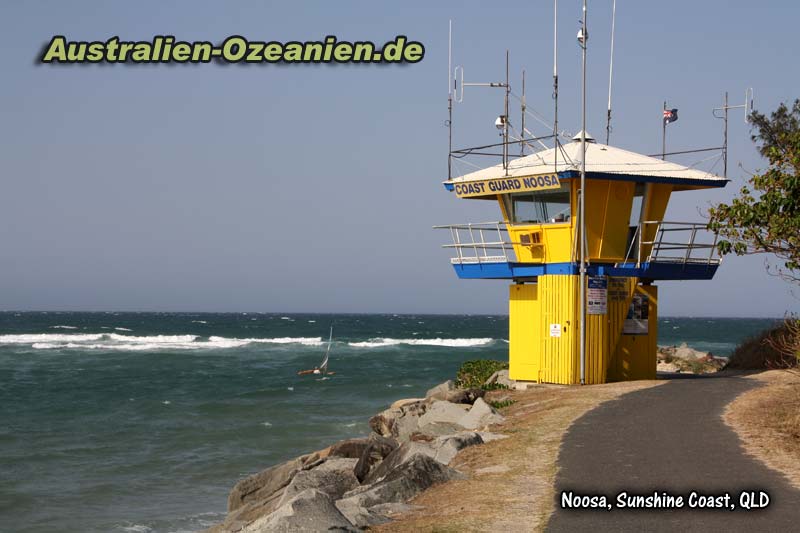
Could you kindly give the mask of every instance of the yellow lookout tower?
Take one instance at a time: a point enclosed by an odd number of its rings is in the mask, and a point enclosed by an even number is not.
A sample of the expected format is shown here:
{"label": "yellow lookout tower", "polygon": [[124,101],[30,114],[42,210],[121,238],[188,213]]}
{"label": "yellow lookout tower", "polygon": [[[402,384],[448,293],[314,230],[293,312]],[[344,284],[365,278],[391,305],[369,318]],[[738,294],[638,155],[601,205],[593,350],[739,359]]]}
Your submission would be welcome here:
{"label": "yellow lookout tower", "polygon": [[[455,250],[451,262],[458,276],[465,279],[509,279],[509,347],[510,377],[517,380],[572,384],[655,378],[658,295],[656,280],[712,279],[721,261],[715,253],[716,237],[702,224],[663,221],[671,194],[677,192],[725,186],[726,178],[599,143],[587,135],[585,159],[585,250],[581,253],[580,216],[581,134],[571,142],[445,181],[444,186],[461,198],[497,201],[503,217],[501,222],[439,226],[450,230],[454,242],[444,246]],[[586,281],[583,295],[579,277],[582,263]],[[581,324],[585,324],[585,346],[581,357]]]}

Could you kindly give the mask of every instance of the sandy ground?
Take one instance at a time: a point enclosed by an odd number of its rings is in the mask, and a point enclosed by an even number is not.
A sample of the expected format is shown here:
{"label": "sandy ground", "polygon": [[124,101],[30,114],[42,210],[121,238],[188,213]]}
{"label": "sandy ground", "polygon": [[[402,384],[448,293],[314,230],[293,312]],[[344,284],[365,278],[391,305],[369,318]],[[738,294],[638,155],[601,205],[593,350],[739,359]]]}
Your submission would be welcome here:
{"label": "sandy ground", "polygon": [[747,376],[747,378],[759,382],[762,386],[741,395],[728,405],[724,415],[725,422],[738,434],[747,453],[761,461],[769,467],[783,474],[794,487],[800,489],[800,374],[783,370],[773,370]]}
{"label": "sandy ground", "polygon": [[538,531],[543,529],[553,509],[556,462],[563,435],[572,422],[595,406],[628,392],[661,385],[660,381],[637,381],[583,387],[577,386],[535,385],[525,391],[494,391],[493,398],[511,397],[516,403],[501,410],[507,421],[491,429],[510,437],[466,449],[460,453],[451,465],[468,475],[469,479],[449,482],[429,489],[410,503],[421,507],[417,510],[395,517],[394,521],[372,530],[386,532]]}

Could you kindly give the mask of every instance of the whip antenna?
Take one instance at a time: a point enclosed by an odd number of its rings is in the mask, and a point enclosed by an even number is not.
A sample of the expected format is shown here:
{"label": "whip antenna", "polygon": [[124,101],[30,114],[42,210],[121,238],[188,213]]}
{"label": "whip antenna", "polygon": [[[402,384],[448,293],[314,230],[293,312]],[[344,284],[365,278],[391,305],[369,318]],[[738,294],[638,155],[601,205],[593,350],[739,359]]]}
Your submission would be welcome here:
{"label": "whip antenna", "polygon": [[609,76],[608,97],[607,116],[606,137],[606,144],[609,144],[611,128],[612,106],[612,90],[613,68],[614,41],[615,29],[615,22],[616,0],[613,0],[612,9],[611,43],[610,48],[610,59]]}

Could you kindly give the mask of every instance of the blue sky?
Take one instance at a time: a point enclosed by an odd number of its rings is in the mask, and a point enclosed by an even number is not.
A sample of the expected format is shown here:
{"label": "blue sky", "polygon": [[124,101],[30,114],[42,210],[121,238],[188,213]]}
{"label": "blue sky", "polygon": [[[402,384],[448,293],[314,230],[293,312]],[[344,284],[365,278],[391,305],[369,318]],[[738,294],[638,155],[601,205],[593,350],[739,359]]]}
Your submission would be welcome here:
{"label": "blue sky", "polygon": [[[498,219],[495,204],[459,200],[440,186],[446,175],[447,20],[454,23],[454,63],[464,65],[468,80],[489,81],[502,79],[504,50],[511,49],[512,87],[519,93],[519,71],[526,68],[529,106],[551,118],[552,2],[402,2],[237,2],[15,2],[0,6],[1,119],[0,288],[3,309],[412,312],[505,313],[508,293],[503,282],[457,280],[441,247],[448,235],[430,229],[435,224]],[[660,111],[663,100],[680,109],[680,121],[669,126],[669,147],[675,150],[720,145],[723,125],[710,114],[728,90],[733,104],[743,100],[745,87],[755,87],[756,107],[765,112],[799,96],[800,74],[793,57],[799,8],[796,2],[638,2],[618,1],[614,88],[614,145],[647,154],[660,151]],[[342,39],[384,42],[401,33],[426,45],[425,59],[414,66],[252,66],[44,66],[35,61],[42,47],[56,33],[75,40],[149,39],[158,34],[175,34],[179,39],[221,41],[233,33],[260,40],[315,40],[332,33]],[[789,285],[765,273],[763,257],[727,258],[713,282],[661,282],[661,315],[779,316],[800,306]],[[729,185],[725,190],[676,194],[666,218],[697,221],[709,203],[731,198],[748,172],[763,168],[739,112],[731,115]],[[589,5],[589,132],[602,139],[605,117],[611,1],[594,0]],[[560,124],[568,131],[578,131],[580,58],[575,40],[580,14],[579,1],[560,1]],[[496,141],[493,121],[503,106],[500,91],[473,90],[455,111],[456,146]]]}

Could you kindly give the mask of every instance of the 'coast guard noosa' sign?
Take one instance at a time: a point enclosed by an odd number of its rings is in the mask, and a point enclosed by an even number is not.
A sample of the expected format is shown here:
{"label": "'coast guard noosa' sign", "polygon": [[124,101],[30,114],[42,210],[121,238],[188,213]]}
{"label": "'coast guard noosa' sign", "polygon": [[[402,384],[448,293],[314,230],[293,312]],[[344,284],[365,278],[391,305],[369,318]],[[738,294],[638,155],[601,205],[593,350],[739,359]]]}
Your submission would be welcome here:
{"label": "'coast guard noosa' sign", "polygon": [[557,173],[526,177],[506,177],[460,183],[454,183],[454,190],[458,197],[463,198],[520,192],[527,192],[560,188],[560,183]]}

